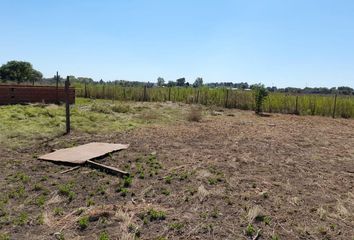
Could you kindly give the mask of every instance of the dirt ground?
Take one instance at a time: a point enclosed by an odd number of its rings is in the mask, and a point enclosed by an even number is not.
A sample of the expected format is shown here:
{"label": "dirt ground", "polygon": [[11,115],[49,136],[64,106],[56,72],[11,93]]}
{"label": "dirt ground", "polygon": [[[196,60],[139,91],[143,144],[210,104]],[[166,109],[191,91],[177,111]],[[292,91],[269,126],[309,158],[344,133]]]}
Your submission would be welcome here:
{"label": "dirt ground", "polygon": [[[174,123],[146,126],[127,131],[102,135],[93,135],[74,132],[70,135],[14,150],[8,150],[0,146],[0,239],[181,239],[354,239],[354,120],[273,114],[268,117],[259,117],[248,111],[224,110],[215,116],[207,112],[200,122],[179,121]],[[91,142],[98,141],[130,144],[130,149],[111,154],[97,161],[129,171],[134,176],[126,180],[86,167],[63,174],[59,173],[72,167],[54,164],[37,160],[37,156],[59,148]]]}

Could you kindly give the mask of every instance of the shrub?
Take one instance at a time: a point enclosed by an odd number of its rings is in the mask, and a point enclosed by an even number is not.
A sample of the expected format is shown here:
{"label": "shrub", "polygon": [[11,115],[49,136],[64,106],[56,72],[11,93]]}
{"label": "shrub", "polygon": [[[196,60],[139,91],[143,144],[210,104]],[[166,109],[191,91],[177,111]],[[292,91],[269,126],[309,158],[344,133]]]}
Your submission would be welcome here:
{"label": "shrub", "polygon": [[112,113],[110,106],[107,104],[100,104],[94,103],[93,105],[92,103],[91,110],[92,112],[96,112],[101,113],[108,114]]}
{"label": "shrub", "polygon": [[122,113],[126,113],[130,111],[130,106],[128,105],[116,104],[112,106],[112,110],[113,112]]}
{"label": "shrub", "polygon": [[268,91],[267,90],[263,84],[257,84],[252,87],[254,93],[255,101],[255,112],[256,114],[260,114],[262,111],[262,107],[265,100],[268,95]]}
{"label": "shrub", "polygon": [[188,121],[195,122],[199,122],[202,118],[202,111],[200,107],[192,107],[189,112],[187,118]]}

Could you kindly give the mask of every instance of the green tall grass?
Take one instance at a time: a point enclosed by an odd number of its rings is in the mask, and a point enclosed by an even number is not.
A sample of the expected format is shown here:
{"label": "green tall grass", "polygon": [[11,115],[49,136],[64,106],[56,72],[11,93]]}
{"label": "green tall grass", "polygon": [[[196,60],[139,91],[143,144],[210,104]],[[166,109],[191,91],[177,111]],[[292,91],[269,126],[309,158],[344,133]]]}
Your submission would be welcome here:
{"label": "green tall grass", "polygon": [[[234,90],[223,88],[213,88],[203,87],[199,88],[183,87],[156,87],[152,88],[136,87],[124,87],[119,85],[109,84],[87,84],[75,83],[77,97],[82,97],[102,99],[108,99],[122,101],[144,101],[161,102],[168,101],[190,103],[194,103],[247,110],[254,110],[255,106],[254,99],[252,91]],[[306,94],[296,95],[280,93],[271,93],[264,103],[263,111],[273,113],[297,114],[302,115],[309,115],[332,116],[334,107],[334,95],[324,95]],[[335,117],[350,118],[354,118],[354,96],[337,96]]]}

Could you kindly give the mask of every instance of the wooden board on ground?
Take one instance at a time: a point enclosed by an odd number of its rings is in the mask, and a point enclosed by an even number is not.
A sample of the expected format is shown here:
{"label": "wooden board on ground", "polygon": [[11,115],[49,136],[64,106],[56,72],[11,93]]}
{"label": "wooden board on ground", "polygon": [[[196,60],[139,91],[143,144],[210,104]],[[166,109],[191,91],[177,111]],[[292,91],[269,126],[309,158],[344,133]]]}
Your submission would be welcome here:
{"label": "wooden board on ground", "polygon": [[62,162],[78,164],[84,164],[89,160],[97,158],[105,155],[112,152],[126,149],[130,146],[127,144],[116,144],[104,143],[94,142],[74,147],[57,150],[53,152],[39,157],[39,159],[49,161]]}

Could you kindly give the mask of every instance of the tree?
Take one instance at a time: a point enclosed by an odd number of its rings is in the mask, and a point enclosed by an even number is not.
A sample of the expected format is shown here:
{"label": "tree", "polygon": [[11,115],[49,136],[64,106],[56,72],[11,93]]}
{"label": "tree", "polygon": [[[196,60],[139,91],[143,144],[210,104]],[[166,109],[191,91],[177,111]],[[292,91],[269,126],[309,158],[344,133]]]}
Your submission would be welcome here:
{"label": "tree", "polygon": [[173,87],[177,85],[176,82],[172,81],[168,81],[167,86],[169,87]]}
{"label": "tree", "polygon": [[18,83],[29,81],[33,82],[42,79],[43,76],[42,73],[34,69],[33,68],[31,63],[23,61],[10,61],[0,67],[0,78],[4,81],[8,80],[11,81],[15,81]]}
{"label": "tree", "polygon": [[263,84],[254,84],[252,87],[253,93],[254,91],[255,102],[256,106],[255,111],[256,114],[260,114],[262,111],[262,106],[264,101],[268,95],[268,91],[267,90]]}
{"label": "tree", "polygon": [[201,87],[203,84],[203,79],[201,77],[197,77],[199,78],[196,78],[195,82],[193,83],[193,87]]}
{"label": "tree", "polygon": [[40,81],[43,77],[42,73],[38,71],[33,69],[32,73],[31,74],[30,79],[29,79],[33,84],[33,86],[35,81]]}
{"label": "tree", "polygon": [[177,84],[175,85],[180,86],[184,86],[185,84],[185,78],[180,78],[176,80]]}
{"label": "tree", "polygon": [[157,80],[157,86],[161,86],[160,87],[164,85],[165,83],[165,82],[164,78],[160,77],[158,77]]}

